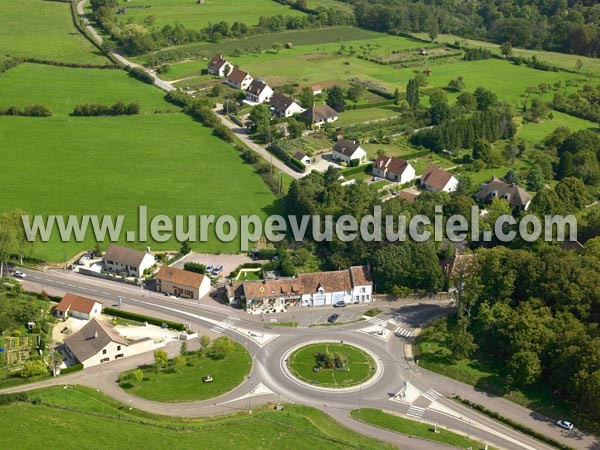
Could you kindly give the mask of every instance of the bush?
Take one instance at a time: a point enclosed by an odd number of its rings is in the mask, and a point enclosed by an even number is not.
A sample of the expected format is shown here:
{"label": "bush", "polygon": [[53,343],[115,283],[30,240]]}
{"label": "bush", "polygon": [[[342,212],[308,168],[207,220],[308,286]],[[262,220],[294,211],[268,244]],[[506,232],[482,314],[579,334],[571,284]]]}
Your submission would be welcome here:
{"label": "bush", "polygon": [[127,66],[126,70],[127,70],[130,76],[148,84],[154,84],[154,80],[153,76],[140,67],[137,67]]}
{"label": "bush", "polygon": [[48,368],[43,360],[31,360],[26,362],[23,369],[19,373],[21,378],[28,378],[43,374],[48,373]]}
{"label": "bush", "polygon": [[140,113],[140,105],[134,102],[127,105],[121,102],[119,102],[110,106],[98,104],[84,104],[76,105],[72,114],[74,116],[80,116],[84,117],[95,116],[108,116],[131,115],[135,115]]}
{"label": "bush", "polygon": [[293,169],[298,171],[302,173],[305,172],[306,168],[305,164],[293,157],[289,157],[289,164]]}
{"label": "bush", "polygon": [[185,326],[184,324],[156,318],[130,312],[107,307],[103,311],[105,314],[126,319],[128,319],[140,322],[147,322],[154,325],[161,326],[165,324],[170,328],[180,331],[185,331]]}
{"label": "bush", "polygon": [[198,263],[191,262],[187,262],[185,263],[184,264],[184,270],[192,272],[201,274],[205,274],[206,272],[206,266],[202,264]]}
{"label": "bush", "polygon": [[79,371],[83,369],[83,364],[77,364],[68,367],[64,369],[61,369],[61,375],[63,375],[74,372]]}
{"label": "bush", "polygon": [[0,394],[0,406],[7,405],[18,402],[29,402],[29,397],[27,392],[20,392],[18,393]]}
{"label": "bush", "polygon": [[15,106],[11,106],[7,108],[0,107],[0,115],[16,116],[37,117],[48,117],[52,116],[52,113],[48,107],[41,105],[26,105],[22,110]]}

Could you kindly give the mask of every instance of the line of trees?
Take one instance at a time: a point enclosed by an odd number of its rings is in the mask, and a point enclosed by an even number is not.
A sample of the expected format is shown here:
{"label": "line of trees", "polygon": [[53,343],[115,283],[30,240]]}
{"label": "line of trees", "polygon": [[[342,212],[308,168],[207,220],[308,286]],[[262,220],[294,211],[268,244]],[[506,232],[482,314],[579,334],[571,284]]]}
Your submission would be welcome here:
{"label": "line of trees", "polygon": [[38,117],[48,117],[52,116],[52,111],[47,107],[43,105],[27,105],[26,107],[20,108],[16,106],[4,107],[0,107],[0,116],[15,116]]}
{"label": "line of trees", "polygon": [[553,109],[578,117],[600,123],[600,85],[595,87],[588,84],[575,93],[565,94],[555,92],[552,104]]}
{"label": "line of trees", "polygon": [[134,103],[125,104],[121,102],[118,102],[112,105],[92,104],[84,104],[76,105],[72,113],[73,116],[108,116],[131,115],[135,115],[140,114],[140,104],[133,102]]}

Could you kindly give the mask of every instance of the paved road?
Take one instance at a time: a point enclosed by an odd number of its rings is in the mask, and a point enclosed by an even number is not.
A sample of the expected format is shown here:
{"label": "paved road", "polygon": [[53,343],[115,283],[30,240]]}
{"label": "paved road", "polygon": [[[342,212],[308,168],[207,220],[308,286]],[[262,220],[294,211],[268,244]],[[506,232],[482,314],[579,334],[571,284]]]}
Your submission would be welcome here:
{"label": "paved road", "polygon": [[[516,449],[543,449],[548,447],[446,398],[452,395],[456,385],[452,380],[424,370],[413,364],[408,353],[410,340],[392,335],[387,341],[360,330],[372,323],[364,321],[338,327],[310,328],[267,327],[261,318],[215,303],[174,300],[133,287],[60,270],[42,272],[24,270],[27,274],[26,283],[59,293],[67,290],[96,298],[109,305],[114,305],[117,295],[124,299],[124,308],[188,323],[194,328],[207,329],[230,337],[247,346],[254,362],[249,379],[235,390],[218,399],[182,404],[161,404],[133,397],[119,388],[115,381],[121,371],[152,360],[151,354],[121,360],[43,383],[79,383],[94,387],[119,400],[141,409],[163,414],[186,416],[198,416],[248,408],[248,404],[272,401],[289,401],[313,406],[325,411],[346,426],[365,434],[394,443],[404,448],[436,448],[430,444],[414,439],[407,439],[358,422],[348,416],[350,410],[360,407],[370,407],[385,410],[452,429],[471,436],[499,448]],[[286,352],[294,346],[314,339],[350,342],[363,347],[377,356],[383,370],[375,383],[367,387],[341,393],[317,391],[314,387],[290,380],[284,369]],[[578,448],[594,448],[595,438],[580,434],[563,432],[534,413],[504,400],[479,393],[469,386],[458,383],[458,393]],[[379,304],[387,312],[372,321],[392,319],[396,321],[391,330],[402,330],[403,336],[410,336],[429,319],[445,312],[439,304],[389,307]],[[394,395],[403,390],[407,382],[415,395],[403,401],[395,399]],[[266,343],[251,338],[250,333],[256,336],[266,333],[275,336]],[[329,314],[331,309],[313,309],[322,313]],[[17,387],[29,390],[36,385]],[[177,351],[172,345],[170,351]]]}
{"label": "paved road", "polygon": [[[159,78],[155,73],[136,63],[130,61],[114,50],[110,52],[117,60],[126,66],[136,67],[142,69],[153,77],[155,85],[167,92],[175,90],[175,88],[169,83]],[[84,25],[90,34],[101,46],[104,41],[91,24],[85,12],[84,7],[88,0],[81,0],[77,5],[77,11],[79,16],[83,21]]]}
{"label": "paved road", "polygon": [[302,178],[306,174],[301,174],[290,168],[283,162],[271,154],[268,150],[252,141],[244,128],[240,127],[229,119],[224,113],[222,104],[217,104],[214,110],[223,124],[227,127],[243,142],[251,149],[259,154],[264,159],[281,171],[295,179]]}

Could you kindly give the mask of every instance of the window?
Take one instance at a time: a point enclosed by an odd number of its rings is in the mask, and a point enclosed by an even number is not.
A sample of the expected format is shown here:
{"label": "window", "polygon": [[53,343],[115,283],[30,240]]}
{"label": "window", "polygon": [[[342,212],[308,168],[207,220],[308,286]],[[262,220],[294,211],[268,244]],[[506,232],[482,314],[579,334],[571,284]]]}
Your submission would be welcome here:
{"label": "window", "polygon": [[119,344],[117,347],[117,351],[120,351],[121,350],[121,346]]}
{"label": "window", "polygon": [[361,289],[361,293],[365,293],[366,291],[366,287],[362,287]]}
{"label": "window", "polygon": [[104,348],[102,352],[103,356],[105,354],[107,354],[107,350],[105,349]]}
{"label": "window", "polygon": [[108,356],[107,358],[104,358],[100,360],[100,363],[108,362],[109,360]]}

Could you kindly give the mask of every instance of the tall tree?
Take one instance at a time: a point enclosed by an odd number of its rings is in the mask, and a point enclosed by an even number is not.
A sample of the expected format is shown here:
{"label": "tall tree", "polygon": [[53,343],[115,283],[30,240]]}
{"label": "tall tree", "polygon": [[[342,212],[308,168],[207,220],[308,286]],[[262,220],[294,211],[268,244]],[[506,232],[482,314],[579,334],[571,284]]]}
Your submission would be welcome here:
{"label": "tall tree", "polygon": [[406,90],[407,94],[407,102],[413,111],[417,109],[419,105],[419,85],[416,79],[409,79]]}
{"label": "tall tree", "polygon": [[6,212],[0,214],[0,280],[3,276],[3,269],[12,256],[22,259],[31,249],[33,244],[26,237],[21,217],[24,213],[18,210]]}
{"label": "tall tree", "polygon": [[327,104],[338,112],[343,112],[345,108],[345,102],[344,93],[341,87],[337,85],[328,90],[326,101]]}

